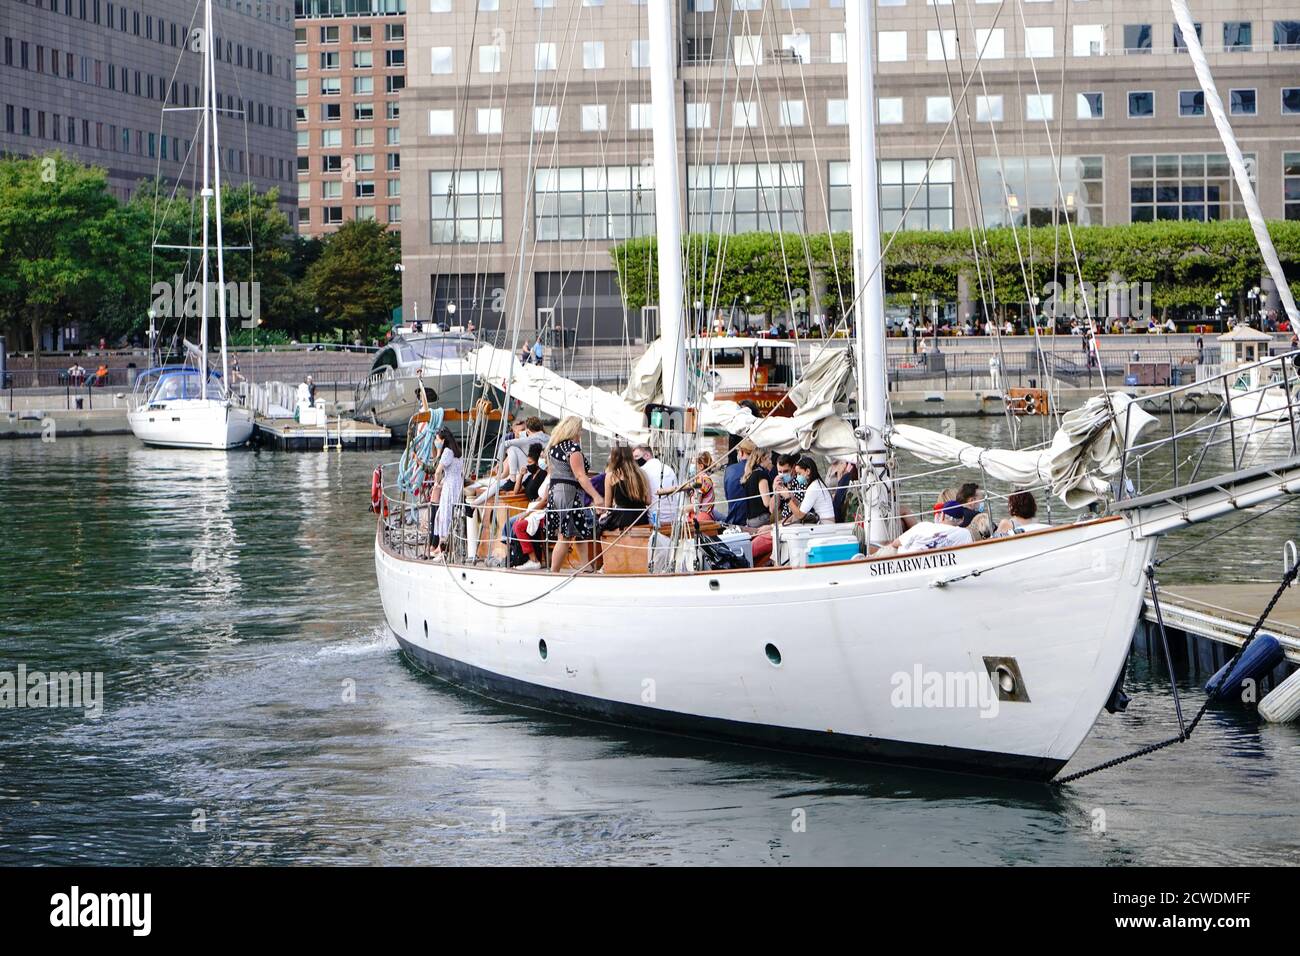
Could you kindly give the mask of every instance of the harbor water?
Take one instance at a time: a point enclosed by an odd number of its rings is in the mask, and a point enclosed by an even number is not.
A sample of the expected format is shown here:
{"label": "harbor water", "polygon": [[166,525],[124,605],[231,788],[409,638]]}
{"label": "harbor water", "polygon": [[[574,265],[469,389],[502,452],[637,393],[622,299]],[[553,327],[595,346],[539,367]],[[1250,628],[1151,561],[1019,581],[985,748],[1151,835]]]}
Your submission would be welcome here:
{"label": "harbor water", "polygon": [[[147,449],[129,437],[0,443],[0,671],[103,673],[102,714],[64,708],[0,708],[0,864],[976,864],[1300,864],[1300,727],[1262,725],[1246,709],[1212,709],[1192,741],[1061,788],[809,759],[575,722],[500,705],[448,687],[406,665],[383,625],[373,570],[374,519],[367,511],[370,472],[388,453],[210,453]],[[1203,541],[1164,571],[1167,582],[1277,580],[1283,540],[1297,534],[1297,509],[1287,506],[1234,533],[1207,540],[1237,519],[1228,517],[1170,541],[1170,550]],[[1163,666],[1134,657],[1129,672],[1127,713],[1103,716],[1069,769],[1081,768],[1175,733],[1174,707]],[[1002,421],[958,421],[958,437],[997,443]],[[1195,679],[1180,677],[1185,711],[1204,699]]]}

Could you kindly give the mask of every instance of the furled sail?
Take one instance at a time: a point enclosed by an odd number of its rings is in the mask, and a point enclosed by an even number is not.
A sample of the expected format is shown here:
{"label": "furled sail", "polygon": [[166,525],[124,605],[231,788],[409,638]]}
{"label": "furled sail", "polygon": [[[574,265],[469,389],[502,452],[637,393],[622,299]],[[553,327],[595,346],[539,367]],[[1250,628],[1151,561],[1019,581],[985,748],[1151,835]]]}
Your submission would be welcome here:
{"label": "furled sail", "polygon": [[1081,508],[1110,494],[1110,480],[1120,472],[1123,454],[1155,420],[1122,393],[1092,397],[1080,408],[1065,414],[1050,447],[1036,452],[981,448],[927,429],[895,423],[890,436],[891,444],[931,464],[959,464],[975,468],[996,479],[1021,486],[1045,485],[1070,508]]}

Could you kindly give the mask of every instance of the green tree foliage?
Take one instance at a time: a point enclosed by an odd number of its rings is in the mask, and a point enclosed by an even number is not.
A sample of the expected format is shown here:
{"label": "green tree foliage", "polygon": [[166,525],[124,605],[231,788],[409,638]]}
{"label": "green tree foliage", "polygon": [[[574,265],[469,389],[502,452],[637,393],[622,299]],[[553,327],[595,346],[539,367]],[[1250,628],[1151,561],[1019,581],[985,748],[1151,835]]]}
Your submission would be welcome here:
{"label": "green tree foliage", "polygon": [[354,335],[364,338],[381,335],[390,322],[391,313],[401,302],[400,274],[394,268],[401,256],[400,235],[375,221],[355,221],[346,223],[327,239],[319,257],[307,268],[303,283],[304,294],[319,310],[322,327],[339,330],[345,340]]}
{"label": "green tree foliage", "polygon": [[[1252,230],[1245,220],[1217,222],[1161,222],[1114,226],[1074,226],[1073,233],[1083,282],[1096,283],[1117,279],[1132,283],[1151,282],[1154,308],[1213,307],[1215,291],[1242,301],[1246,290],[1258,283],[1264,267]],[[921,299],[954,300],[962,273],[968,278],[972,299],[979,301],[982,287],[996,306],[1024,303],[1048,283],[1076,274],[1069,234],[1046,226],[1029,229],[994,229],[972,237],[969,232],[899,232],[888,245],[885,257],[885,290],[907,301],[914,292]],[[853,268],[851,242],[847,234],[801,236],[753,233],[727,237],[690,235],[683,238],[688,296],[725,308],[749,294],[752,312],[788,312],[782,296],[788,270],[796,287],[821,289],[821,304],[829,317],[838,318],[841,304],[852,300]],[[610,251],[628,309],[635,311],[657,299],[656,239],[652,237],[631,239]],[[1290,282],[1300,281],[1300,222],[1278,221],[1268,226]]]}
{"label": "green tree foliage", "polygon": [[58,152],[42,157],[0,161],[0,308],[11,331],[18,331],[25,320],[36,350],[38,368],[41,329],[52,322],[87,313],[89,304],[120,289],[121,278],[115,268],[111,253],[126,238],[115,201],[107,191],[105,170],[72,162]]}

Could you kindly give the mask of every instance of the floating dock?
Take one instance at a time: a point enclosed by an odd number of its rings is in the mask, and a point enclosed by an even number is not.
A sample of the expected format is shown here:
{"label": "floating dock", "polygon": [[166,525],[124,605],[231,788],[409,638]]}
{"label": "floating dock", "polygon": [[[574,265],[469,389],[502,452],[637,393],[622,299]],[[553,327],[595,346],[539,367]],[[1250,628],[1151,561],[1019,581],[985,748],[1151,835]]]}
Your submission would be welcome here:
{"label": "floating dock", "polygon": [[254,442],[261,447],[287,451],[319,451],[326,447],[326,441],[331,448],[339,445],[344,450],[381,450],[390,447],[392,438],[390,429],[372,423],[347,419],[333,419],[325,425],[303,425],[293,419],[258,417],[254,419]]}
{"label": "floating dock", "polygon": [[[1188,662],[1194,673],[1209,675],[1217,671],[1240,647],[1276,589],[1276,583],[1247,583],[1243,584],[1175,585],[1158,588],[1161,611],[1170,643],[1170,656]],[[1260,633],[1275,636],[1284,649],[1286,660],[1273,675],[1275,682],[1283,679],[1300,664],[1300,585],[1287,590],[1261,628]],[[1148,596],[1135,639],[1135,647],[1151,656],[1163,656],[1154,606]]]}

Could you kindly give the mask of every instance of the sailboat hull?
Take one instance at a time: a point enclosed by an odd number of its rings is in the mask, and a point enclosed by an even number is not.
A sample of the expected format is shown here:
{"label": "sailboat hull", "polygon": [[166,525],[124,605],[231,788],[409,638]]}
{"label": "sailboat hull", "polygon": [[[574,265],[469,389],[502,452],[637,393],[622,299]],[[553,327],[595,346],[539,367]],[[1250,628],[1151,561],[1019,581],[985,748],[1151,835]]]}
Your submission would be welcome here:
{"label": "sailboat hull", "polygon": [[128,412],[128,420],[134,434],[145,444],[163,447],[223,450],[240,447],[248,442],[253,432],[253,416],[251,410],[220,400],[183,399],[165,402],[152,402]]}
{"label": "sailboat hull", "polygon": [[[402,557],[376,537],[376,569],[387,622],[411,662],[447,681],[496,699],[587,719],[792,751],[1032,779],[1049,779],[1076,752],[1109,696],[1127,655],[1142,601],[1143,568],[1152,542],[1134,539],[1124,519],[1105,519],[1029,535],[918,555],[804,568],[655,576],[553,575],[432,564]],[[997,692],[998,666],[1014,676],[1014,694]],[[935,582],[979,569],[988,572],[935,588]]]}

